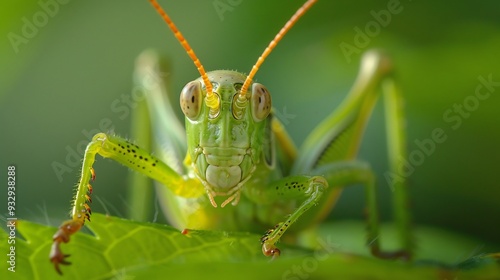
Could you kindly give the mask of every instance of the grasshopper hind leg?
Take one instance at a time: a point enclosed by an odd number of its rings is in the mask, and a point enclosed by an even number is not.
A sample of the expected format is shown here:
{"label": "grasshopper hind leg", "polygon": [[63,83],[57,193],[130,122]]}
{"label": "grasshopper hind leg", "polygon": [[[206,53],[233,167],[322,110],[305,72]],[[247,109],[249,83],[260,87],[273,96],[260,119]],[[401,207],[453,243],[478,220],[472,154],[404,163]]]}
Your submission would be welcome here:
{"label": "grasshopper hind leg", "polygon": [[[295,220],[297,228],[307,228],[315,225],[332,209],[341,189],[352,184],[361,184],[365,186],[368,211],[368,242],[372,255],[382,258],[403,259],[411,259],[414,244],[411,232],[411,219],[408,208],[407,185],[407,178],[400,176],[398,170],[402,170],[402,159],[407,157],[405,145],[406,141],[405,124],[402,98],[393,78],[393,65],[391,59],[386,55],[378,51],[369,51],[364,55],[358,77],[350,92],[338,108],[316,127],[306,139],[299,151],[282,149],[287,154],[284,158],[289,158],[292,162],[290,171],[291,179],[296,174],[320,175],[326,178],[329,187],[325,189],[321,199],[317,199],[316,206],[305,212],[303,218]],[[378,237],[379,228],[378,213],[375,196],[375,176],[368,164],[356,160],[357,154],[364,132],[372,111],[381,95],[384,101],[389,168],[385,176],[393,192],[393,213],[401,250],[390,252],[383,251],[380,247]],[[288,137],[279,137],[282,133],[278,130],[273,130],[280,147],[292,146]],[[297,196],[290,194],[287,199],[300,201]],[[274,235],[276,228],[269,231]],[[273,185],[267,187],[273,192]],[[269,244],[265,248],[273,248]]]}

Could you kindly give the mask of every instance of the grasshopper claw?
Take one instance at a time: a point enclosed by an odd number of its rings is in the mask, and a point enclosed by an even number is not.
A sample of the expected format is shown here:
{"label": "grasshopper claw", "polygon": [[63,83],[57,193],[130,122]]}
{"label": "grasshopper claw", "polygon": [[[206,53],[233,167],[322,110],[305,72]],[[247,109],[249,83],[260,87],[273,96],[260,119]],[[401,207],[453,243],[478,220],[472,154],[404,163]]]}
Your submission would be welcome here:
{"label": "grasshopper claw", "polygon": [[62,275],[62,271],[61,271],[59,266],[60,264],[64,265],[68,265],[72,264],[65,259],[71,255],[67,254],[63,254],[61,250],[60,249],[60,243],[59,241],[55,241],[52,245],[52,246],[50,254],[50,260],[54,265],[55,270],[57,271],[59,275]]}
{"label": "grasshopper claw", "polygon": [[274,244],[269,244],[264,242],[262,246],[262,251],[264,255],[268,257],[272,257],[272,261],[273,260],[279,257],[281,252]]}
{"label": "grasshopper claw", "polygon": [[69,265],[72,263],[66,260],[70,255],[68,254],[63,254],[60,248],[60,244],[69,242],[70,236],[79,230],[83,224],[83,222],[79,221],[70,220],[63,223],[59,228],[59,229],[53,237],[53,242],[49,256],[50,260],[54,265],[55,269],[58,273],[58,274],[62,275],[59,265]]}

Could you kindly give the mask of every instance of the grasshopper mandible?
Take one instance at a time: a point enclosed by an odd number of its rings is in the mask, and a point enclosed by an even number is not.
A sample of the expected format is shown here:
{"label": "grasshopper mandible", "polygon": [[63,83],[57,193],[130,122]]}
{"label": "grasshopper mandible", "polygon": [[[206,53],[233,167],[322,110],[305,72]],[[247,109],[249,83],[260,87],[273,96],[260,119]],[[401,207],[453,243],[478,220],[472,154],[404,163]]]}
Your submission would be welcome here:
{"label": "grasshopper mandible", "polygon": [[[281,255],[276,243],[287,230],[296,231],[314,226],[330,211],[344,186],[361,183],[365,186],[368,209],[368,240],[372,255],[384,258],[411,258],[412,240],[409,228],[410,219],[407,208],[407,193],[405,181],[402,177],[393,181],[395,219],[398,227],[401,250],[393,252],[382,252],[378,240],[378,217],[375,195],[375,176],[367,163],[355,159],[365,126],[378,97],[378,89],[382,88],[385,107],[390,168],[396,175],[400,163],[398,159],[405,157],[405,135],[401,95],[392,78],[392,64],[388,57],[373,50],[364,55],[360,72],[351,91],[340,106],[313,130],[299,150],[273,113],[270,91],[263,85],[252,81],[262,63],[283,37],[317,0],[309,0],[302,5],[273,39],[247,75],[234,71],[213,71],[207,73],[191,47],[166,13],[155,0],[150,0],[195,64],[201,76],[184,87],[180,95],[180,105],[185,117],[185,133],[177,127],[183,127],[171,112],[173,108],[162,95],[165,86],[157,84],[146,96],[150,110],[160,116],[164,153],[157,157],[125,139],[103,133],[96,134],[86,148],[81,174],[72,210],[72,219],[63,223],[54,236],[50,258],[59,274],[61,264],[69,264],[59,245],[68,242],[71,235],[78,231],[91,216],[90,207],[92,188],[89,182],[95,180],[93,165],[96,154],[112,159],[157,181],[164,186],[159,192],[165,212],[170,222],[178,228],[267,231],[261,239],[263,255],[274,257]],[[141,83],[141,69],[158,70],[155,57],[145,54],[138,66],[138,79]],[[182,211],[187,205],[194,202],[205,207]],[[180,152],[187,152],[184,161],[180,158]]]}

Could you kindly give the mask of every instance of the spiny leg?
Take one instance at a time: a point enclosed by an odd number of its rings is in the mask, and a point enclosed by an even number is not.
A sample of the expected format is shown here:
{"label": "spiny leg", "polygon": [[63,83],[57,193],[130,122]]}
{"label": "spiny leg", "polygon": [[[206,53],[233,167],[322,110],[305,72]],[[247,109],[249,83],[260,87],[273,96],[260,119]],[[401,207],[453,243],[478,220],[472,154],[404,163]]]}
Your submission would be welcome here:
{"label": "spiny leg", "polygon": [[337,188],[344,188],[358,184],[362,184],[365,188],[365,193],[367,208],[367,219],[368,225],[367,240],[367,244],[370,248],[372,255],[386,259],[394,259],[398,258],[408,260],[411,256],[411,252],[404,247],[400,250],[392,251],[383,251],[380,246],[379,214],[376,196],[376,177],[368,163],[361,161],[346,161],[328,164],[315,169],[312,173],[319,174],[323,174],[330,186],[329,192]]}
{"label": "spiny leg", "polygon": [[[402,249],[410,256],[413,249],[413,237],[410,231],[411,227],[411,220],[408,208],[407,185],[407,178],[399,175],[399,170],[405,170],[402,166],[406,157],[406,139],[402,97],[395,84],[393,77],[393,68],[391,60],[382,53],[373,50],[366,53],[363,57],[359,74],[351,90],[339,107],[314,129],[305,141],[299,152],[291,170],[291,174],[324,174],[313,171],[336,162],[350,161],[355,159],[369,118],[381,91],[385,104],[386,133],[388,141],[389,172],[384,174],[393,191],[393,210],[395,222],[397,226]],[[329,191],[308,217],[315,221],[325,216],[332,208],[339,192]],[[307,221],[301,222],[301,226],[307,226]],[[382,253],[379,257],[386,257]],[[329,182],[331,186],[337,188]]]}
{"label": "spiny leg", "polygon": [[[133,96],[140,97],[135,99],[137,105],[132,112],[130,134],[132,139],[148,150],[153,151],[155,155],[179,173],[185,173],[185,167],[183,161],[186,154],[186,137],[183,124],[175,114],[174,100],[178,101],[178,95],[170,93],[167,86],[169,75],[169,63],[154,50],[145,50],[138,57],[135,63]],[[154,190],[152,180],[136,172],[129,171],[127,182],[127,196],[129,213],[128,217],[134,220],[146,221],[152,212],[151,201],[154,201]],[[163,186],[159,186],[157,191],[168,192]]]}
{"label": "spiny leg", "polygon": [[[383,258],[397,258],[408,259],[410,256],[407,250],[390,251],[381,251],[379,240],[379,217],[376,199],[375,184],[375,177],[369,165],[360,161],[348,161],[329,164],[315,170],[313,173],[318,174],[325,174],[325,176],[290,176],[270,184],[264,189],[258,186],[253,187],[259,189],[256,193],[260,193],[265,199],[264,203],[272,203],[277,201],[297,199],[303,199],[299,207],[283,222],[278,223],[273,229],[268,230],[261,239],[263,253],[267,256],[279,256],[280,251],[276,246],[276,244],[287,229],[312,207],[316,205],[324,194],[332,191],[336,188],[362,183],[365,186],[368,215],[368,234],[367,238],[369,246],[373,255]],[[250,190],[248,194],[254,193]],[[259,199],[256,197],[250,199]]]}
{"label": "spiny leg", "polygon": [[[278,223],[274,228],[267,231],[261,239],[263,255],[275,257],[280,255],[280,251],[275,245],[288,228],[305,212],[317,203],[328,186],[327,180],[320,176],[290,176],[269,184],[266,189],[262,189],[258,186],[254,187],[260,189],[256,192],[249,190],[248,195],[260,193],[261,197],[250,197],[250,199],[257,200],[262,199],[266,200],[260,202],[269,203],[285,199],[287,200],[294,199],[304,199],[299,207],[283,222]],[[253,188],[251,185],[247,188]]]}
{"label": "spiny leg", "polygon": [[180,175],[166,164],[139,147],[119,137],[102,133],[98,133],[93,138],[86,148],[82,167],[81,176],[77,189],[77,192],[73,202],[72,219],[63,223],[53,237],[53,243],[50,258],[58,272],[61,273],[59,264],[66,265],[70,263],[66,259],[68,255],[63,254],[60,249],[60,244],[69,242],[70,236],[79,230],[84,224],[86,219],[90,220],[91,211],[88,204],[91,200],[90,195],[92,192],[92,188],[88,181],[95,179],[95,174],[92,167],[95,160],[95,155],[98,154],[104,157],[112,159],[161,183],[171,190],[176,195],[184,197],[198,197],[205,194],[204,186],[197,179]]}
{"label": "spiny leg", "polygon": [[[400,170],[404,170],[404,161],[407,157],[406,142],[406,135],[405,130],[406,124],[404,116],[403,101],[399,90],[392,79],[387,79],[382,84],[385,109],[387,144],[389,167],[389,171],[383,175],[390,186],[393,193],[393,215],[398,231],[401,245],[407,252],[412,252],[414,245],[414,240],[411,231],[411,216],[409,210],[409,203],[407,178],[399,175]],[[390,181],[390,174],[397,174],[395,180]]]}

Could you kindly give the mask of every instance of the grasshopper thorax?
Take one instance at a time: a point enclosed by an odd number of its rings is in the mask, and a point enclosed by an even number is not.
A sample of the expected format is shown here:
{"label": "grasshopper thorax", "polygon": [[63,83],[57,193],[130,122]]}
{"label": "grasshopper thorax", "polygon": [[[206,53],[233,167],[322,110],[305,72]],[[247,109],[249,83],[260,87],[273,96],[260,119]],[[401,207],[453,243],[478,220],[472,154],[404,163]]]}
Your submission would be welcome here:
{"label": "grasshopper thorax", "polygon": [[[217,196],[229,196],[221,205],[222,207],[231,202],[236,205],[238,201],[241,189],[246,181],[250,179],[257,165],[264,159],[271,158],[266,153],[270,141],[261,136],[268,134],[270,124],[268,118],[271,108],[271,96],[263,85],[256,83],[252,83],[252,90],[243,96],[240,95],[241,87],[247,77],[243,74],[233,71],[213,71],[207,73],[213,89],[213,93],[218,102],[218,106],[210,107],[207,100],[207,91],[201,78],[188,83],[183,89],[180,98],[181,108],[186,117],[186,132],[188,140],[188,154],[191,166],[196,176],[203,182],[213,206],[217,206],[213,198]],[[265,160],[265,164],[271,164]]]}

